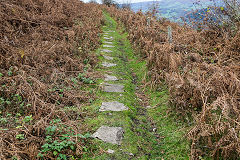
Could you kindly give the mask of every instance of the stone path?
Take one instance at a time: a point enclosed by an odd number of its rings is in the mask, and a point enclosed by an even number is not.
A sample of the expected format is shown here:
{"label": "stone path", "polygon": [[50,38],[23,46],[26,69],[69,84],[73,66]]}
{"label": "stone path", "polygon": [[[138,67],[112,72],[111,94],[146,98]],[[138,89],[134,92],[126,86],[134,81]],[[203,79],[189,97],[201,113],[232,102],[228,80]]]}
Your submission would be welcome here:
{"label": "stone path", "polygon": [[85,107],[83,106],[83,111],[88,113],[85,121],[86,125],[90,130],[94,142],[90,144],[94,147],[90,156],[84,159],[106,159],[113,160],[146,159],[176,159],[174,155],[178,154],[177,159],[189,159],[181,156],[183,152],[189,153],[185,143],[185,139],[181,137],[182,132],[179,132],[179,126],[182,123],[175,123],[176,120],[166,116],[169,108],[166,104],[168,99],[167,90],[163,89],[159,92],[151,93],[151,90],[146,93],[140,86],[142,85],[141,80],[147,72],[146,62],[138,57],[136,52],[132,48],[125,29],[119,26],[110,16],[106,15],[106,26],[103,26],[102,45],[97,54],[102,61],[99,68],[96,69],[104,75],[103,79],[96,82],[101,85],[94,88],[93,92],[96,92],[97,100]]}
{"label": "stone path", "polygon": [[[123,132],[124,134],[123,128],[117,126],[115,127],[111,127],[103,125],[92,135],[92,137],[97,138],[107,143],[110,143],[120,145],[123,137]],[[128,108],[124,104],[117,101],[111,101],[109,102],[102,102],[102,104],[99,110],[101,112],[107,111],[118,112],[128,110]],[[104,83],[103,87],[103,91],[105,92],[112,93],[123,93],[124,91],[124,86],[120,84],[118,84]],[[110,33],[115,31],[109,31],[104,33],[104,37],[103,38],[108,41],[106,41],[102,42],[105,43],[102,48],[114,48],[112,40],[113,40],[113,37],[108,36],[109,34]],[[109,49],[101,49],[103,56],[106,60],[113,61],[114,59],[113,57],[103,54],[113,53],[113,51]],[[103,76],[105,77],[104,81],[105,81],[111,82],[116,81],[119,79],[115,76],[106,74]],[[110,67],[117,66],[117,64],[108,62],[104,62],[103,61],[102,66],[109,68]],[[110,149],[109,148],[109,153],[114,153],[114,151]],[[111,74],[111,71],[107,72],[109,73],[110,72]]]}

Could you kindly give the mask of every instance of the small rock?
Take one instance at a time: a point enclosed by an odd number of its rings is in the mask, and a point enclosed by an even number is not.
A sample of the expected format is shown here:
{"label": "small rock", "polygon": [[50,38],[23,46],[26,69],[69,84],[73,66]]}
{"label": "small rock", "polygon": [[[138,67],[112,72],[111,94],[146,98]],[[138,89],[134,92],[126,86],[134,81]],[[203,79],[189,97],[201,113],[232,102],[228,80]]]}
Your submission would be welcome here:
{"label": "small rock", "polygon": [[120,145],[123,137],[123,134],[124,132],[122,127],[115,127],[101,126],[92,136],[92,137],[101,139],[103,141],[109,143],[116,144]]}
{"label": "small rock", "polygon": [[112,67],[117,65],[117,64],[105,62],[104,63],[103,61],[102,66],[107,67]]}
{"label": "small rock", "polygon": [[153,128],[153,132],[156,132],[157,128]]}
{"label": "small rock", "polygon": [[134,154],[132,153],[126,152],[126,154],[130,156],[134,156]]}
{"label": "small rock", "polygon": [[129,153],[130,156],[134,156],[134,154],[133,153]]}
{"label": "small rock", "polygon": [[108,148],[107,153],[112,154],[116,151],[109,149]]}

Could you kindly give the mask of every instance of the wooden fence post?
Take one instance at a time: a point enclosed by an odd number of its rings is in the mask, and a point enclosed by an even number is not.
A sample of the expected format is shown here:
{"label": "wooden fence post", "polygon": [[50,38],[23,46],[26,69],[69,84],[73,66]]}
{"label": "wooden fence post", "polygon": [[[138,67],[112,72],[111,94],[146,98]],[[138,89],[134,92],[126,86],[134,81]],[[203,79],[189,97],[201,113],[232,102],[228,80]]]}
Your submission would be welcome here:
{"label": "wooden fence post", "polygon": [[150,23],[151,17],[147,17],[147,27],[150,27]]}
{"label": "wooden fence post", "polygon": [[170,26],[168,26],[168,39],[169,43],[172,43],[173,39],[172,38],[172,27]]}

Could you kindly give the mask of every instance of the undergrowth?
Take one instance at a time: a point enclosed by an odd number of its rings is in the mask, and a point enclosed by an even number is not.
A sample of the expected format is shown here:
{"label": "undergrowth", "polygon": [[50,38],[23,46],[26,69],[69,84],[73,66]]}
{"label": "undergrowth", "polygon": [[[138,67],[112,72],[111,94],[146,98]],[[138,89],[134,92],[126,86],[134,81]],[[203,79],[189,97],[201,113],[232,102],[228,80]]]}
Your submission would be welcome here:
{"label": "undergrowth", "polygon": [[86,149],[90,142],[89,136],[80,134],[87,133],[87,129],[82,123],[86,115],[80,111],[83,104],[89,104],[95,99],[94,88],[96,88],[95,79],[100,76],[93,69],[97,61],[96,57],[92,52],[99,47],[100,43],[99,41],[101,32],[100,28],[103,22],[102,11],[97,4],[84,4],[83,2],[76,0],[69,1],[65,0],[47,1],[43,0],[26,0],[20,1],[11,0],[7,1],[0,1],[0,99],[0,159],[62,159],[79,158],[88,151],[92,150],[93,148]]}

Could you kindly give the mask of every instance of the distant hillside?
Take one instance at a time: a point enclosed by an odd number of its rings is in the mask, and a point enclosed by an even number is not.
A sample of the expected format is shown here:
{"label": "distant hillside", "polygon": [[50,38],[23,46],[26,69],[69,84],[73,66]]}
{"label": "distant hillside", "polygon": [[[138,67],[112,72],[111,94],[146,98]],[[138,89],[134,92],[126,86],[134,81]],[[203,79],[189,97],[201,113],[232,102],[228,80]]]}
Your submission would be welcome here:
{"label": "distant hillside", "polygon": [[159,5],[160,16],[163,17],[170,19],[174,21],[179,22],[181,19],[181,17],[185,17],[187,14],[193,10],[194,10],[206,7],[214,4],[208,0],[204,0],[202,1],[202,5],[194,5],[195,0],[163,0],[159,1],[151,1],[145,2],[131,3],[131,9],[136,12],[140,10],[141,10],[144,12],[148,11],[154,4],[158,3]]}

